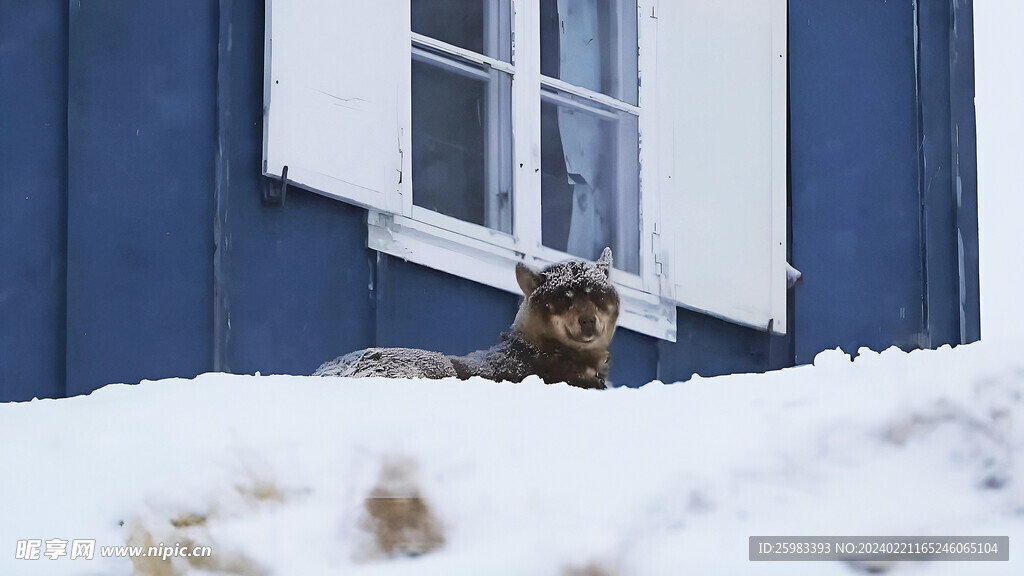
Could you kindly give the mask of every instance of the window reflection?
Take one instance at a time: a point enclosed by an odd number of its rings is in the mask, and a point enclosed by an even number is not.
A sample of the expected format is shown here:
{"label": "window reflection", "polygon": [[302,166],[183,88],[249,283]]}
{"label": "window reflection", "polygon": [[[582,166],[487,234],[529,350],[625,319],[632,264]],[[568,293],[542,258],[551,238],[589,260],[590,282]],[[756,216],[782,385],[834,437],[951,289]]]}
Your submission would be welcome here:
{"label": "window reflection", "polygon": [[511,233],[511,129],[510,106],[511,78],[506,74],[455,61],[424,51],[415,51],[412,65],[412,138],[413,204],[469,222]]}
{"label": "window reflection", "polygon": [[636,3],[622,0],[541,0],[541,71],[543,75],[595,91],[634,105],[638,104],[638,39]]}
{"label": "window reflection", "polygon": [[510,62],[511,50],[511,12],[509,0],[411,0],[411,28],[413,32],[499,60]]}
{"label": "window reflection", "polygon": [[639,274],[639,174],[637,117],[627,113],[604,108],[582,99],[551,90],[543,90],[541,103],[542,163],[542,239],[543,245],[594,261],[605,246],[613,247],[616,268]]}

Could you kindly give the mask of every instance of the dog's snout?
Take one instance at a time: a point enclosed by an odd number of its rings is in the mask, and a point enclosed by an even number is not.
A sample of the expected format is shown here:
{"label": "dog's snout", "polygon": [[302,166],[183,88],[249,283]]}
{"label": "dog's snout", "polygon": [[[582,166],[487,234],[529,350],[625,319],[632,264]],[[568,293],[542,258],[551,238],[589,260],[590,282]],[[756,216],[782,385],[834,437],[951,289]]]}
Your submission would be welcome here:
{"label": "dog's snout", "polygon": [[578,320],[581,329],[587,332],[593,331],[595,327],[596,323],[596,316],[592,315],[585,316],[580,316]]}

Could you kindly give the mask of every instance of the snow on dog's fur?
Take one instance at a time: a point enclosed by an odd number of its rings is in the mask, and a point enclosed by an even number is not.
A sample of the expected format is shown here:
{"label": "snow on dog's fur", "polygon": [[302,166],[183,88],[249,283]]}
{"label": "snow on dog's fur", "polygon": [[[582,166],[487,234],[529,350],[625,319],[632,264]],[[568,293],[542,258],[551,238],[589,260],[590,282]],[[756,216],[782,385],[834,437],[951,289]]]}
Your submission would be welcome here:
{"label": "snow on dog's fur", "polygon": [[563,382],[583,388],[606,388],[610,364],[610,347],[619,313],[619,297],[609,278],[612,266],[611,250],[606,247],[596,264],[579,261],[563,262],[536,272],[520,262],[516,268],[516,277],[524,298],[511,329],[496,346],[464,356],[447,356],[437,352],[403,348],[372,348],[349,353],[323,365],[313,374],[321,376],[428,378],[436,379],[455,376],[465,379],[475,376],[496,380],[519,382],[530,375],[537,375],[548,383]]}

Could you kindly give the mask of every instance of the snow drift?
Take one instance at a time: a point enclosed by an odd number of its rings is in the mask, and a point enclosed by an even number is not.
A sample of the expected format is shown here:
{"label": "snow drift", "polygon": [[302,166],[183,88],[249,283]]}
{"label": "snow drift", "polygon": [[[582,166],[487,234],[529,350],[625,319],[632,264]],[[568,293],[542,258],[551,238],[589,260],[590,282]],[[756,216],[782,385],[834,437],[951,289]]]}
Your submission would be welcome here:
{"label": "snow drift", "polygon": [[[747,542],[750,535],[1010,535],[1011,545],[1024,534],[1023,464],[1024,366],[980,344],[936,351],[863,353],[854,361],[838,350],[820,354],[813,365],[764,374],[739,375],[597,392],[528,380],[520,385],[474,380],[401,380],[207,374],[194,379],[108,386],[89,396],[0,406],[0,487],[0,541],[9,552],[0,556],[0,574],[282,575],[353,574],[663,575],[668,574],[848,574],[861,567],[840,563],[748,562]],[[96,558],[15,560],[14,547],[19,539],[96,539]],[[211,546],[210,558],[100,558],[100,546],[184,543]],[[1020,573],[1013,552],[1009,563],[902,563],[869,567],[894,573]]]}

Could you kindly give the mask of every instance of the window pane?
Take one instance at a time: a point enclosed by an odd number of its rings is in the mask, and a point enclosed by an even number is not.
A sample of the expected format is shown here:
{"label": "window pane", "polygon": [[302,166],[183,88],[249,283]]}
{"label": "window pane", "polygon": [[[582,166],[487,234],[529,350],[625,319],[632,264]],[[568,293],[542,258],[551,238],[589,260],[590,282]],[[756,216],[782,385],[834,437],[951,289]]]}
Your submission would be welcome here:
{"label": "window pane", "polygon": [[638,135],[638,119],[630,114],[601,107],[593,103],[544,88],[541,104],[542,204],[542,239],[543,245],[594,261],[606,245],[613,249],[615,268],[639,275],[639,239],[640,235]]}
{"label": "window pane", "polygon": [[413,203],[417,206],[508,233],[512,231],[511,206],[511,77],[506,74],[459,61],[418,48],[413,51],[412,74],[412,167]]}
{"label": "window pane", "polygon": [[507,62],[511,62],[511,19],[510,0],[411,0],[411,31],[493,58]]}
{"label": "window pane", "polygon": [[541,0],[541,70],[543,75],[554,78],[604,94],[634,105],[638,104],[638,46],[636,2],[623,0]]}

